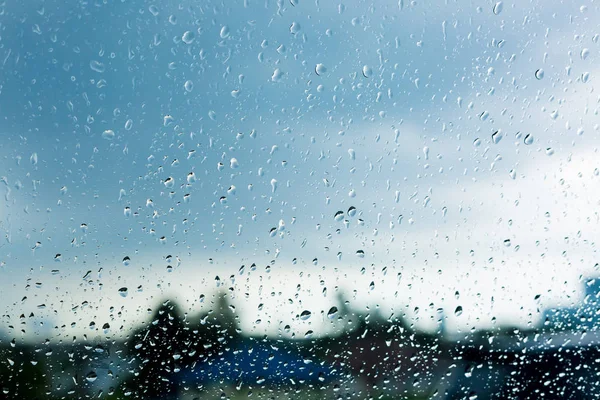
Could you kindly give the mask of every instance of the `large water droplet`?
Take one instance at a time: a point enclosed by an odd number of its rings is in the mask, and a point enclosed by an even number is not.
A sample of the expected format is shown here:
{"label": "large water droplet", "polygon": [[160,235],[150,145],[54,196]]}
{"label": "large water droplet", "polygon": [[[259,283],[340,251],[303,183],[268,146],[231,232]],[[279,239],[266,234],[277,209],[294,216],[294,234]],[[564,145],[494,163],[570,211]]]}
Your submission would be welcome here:
{"label": "large water droplet", "polygon": [[534,138],[532,134],[527,134],[524,138],[524,144],[526,145],[530,145],[534,142]]}
{"label": "large water droplet", "polygon": [[128,294],[128,289],[127,287],[123,287],[119,289],[118,292],[121,297],[126,297]]}
{"label": "large water droplet", "polygon": [[463,307],[459,305],[460,306],[457,306],[454,312],[455,315],[458,316],[462,315],[463,311]]}

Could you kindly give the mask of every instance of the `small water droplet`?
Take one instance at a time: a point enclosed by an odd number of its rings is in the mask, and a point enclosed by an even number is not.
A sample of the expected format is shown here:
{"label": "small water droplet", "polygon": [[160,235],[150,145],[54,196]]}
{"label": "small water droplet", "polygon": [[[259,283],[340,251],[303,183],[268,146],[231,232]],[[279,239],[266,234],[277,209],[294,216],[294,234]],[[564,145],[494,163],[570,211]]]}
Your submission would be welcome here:
{"label": "small water droplet", "polygon": [[493,12],[495,15],[499,15],[503,10],[503,3],[504,2],[500,1],[496,3],[493,8]]}
{"label": "small water droplet", "polygon": [[334,220],[338,222],[343,220],[344,216],[344,212],[342,211],[337,211],[334,216]]}
{"label": "small water droplet", "polygon": [[123,265],[128,266],[130,265],[130,258],[129,256],[125,256],[122,261]]}
{"label": "small water droplet", "polygon": [[554,154],[554,150],[552,148],[548,147],[546,150],[546,154],[549,156],[552,156]]}
{"label": "small water droplet", "polygon": [[480,146],[482,142],[480,138],[476,138],[473,143],[473,144],[475,147],[479,147]]}
{"label": "small water droplet", "polygon": [[356,254],[359,258],[364,258],[365,255],[364,250],[358,250],[357,249]]}
{"label": "small water droplet", "polygon": [[119,289],[118,292],[121,297],[126,297],[128,295],[128,291],[127,287],[123,287]]}
{"label": "small water droplet", "polygon": [[102,138],[108,140],[112,140],[115,138],[115,134],[113,130],[105,130],[102,134]]}
{"label": "small water droplet", "polygon": [[103,73],[105,70],[105,65],[99,61],[93,60],[90,63],[90,68],[94,71],[99,73]]}
{"label": "small water droplet", "polygon": [[365,78],[369,78],[373,75],[373,71],[372,68],[366,65],[362,67],[362,73]]}
{"label": "small water droplet", "polygon": [[276,69],[275,69],[271,77],[271,81],[275,82],[279,82],[282,78],[284,74],[285,73],[278,68]]}
{"label": "small water droplet", "polygon": [[542,69],[537,69],[535,72],[535,78],[538,80],[540,80],[544,78],[544,70]]}
{"label": "small water droplet", "polygon": [[584,48],[583,50],[582,48],[580,55],[582,60],[586,60],[590,54],[590,50],[588,48]]}
{"label": "small water droplet", "polygon": [[534,142],[534,138],[532,134],[527,134],[524,138],[524,144],[526,145],[530,145]]}
{"label": "small water droplet", "polygon": [[457,306],[454,312],[455,315],[458,316],[462,315],[463,311],[463,307],[461,306]]}
{"label": "small water droplet", "polygon": [[338,312],[338,308],[334,306],[335,307],[331,307],[327,313],[327,317],[330,319],[334,319],[337,316]]}
{"label": "small water droplet", "polygon": [[222,26],[222,27],[220,31],[220,36],[223,40],[224,39],[228,37],[229,37],[230,33],[229,27],[227,26]]}
{"label": "small water droplet", "polygon": [[499,130],[492,134],[492,141],[494,144],[498,144],[501,140],[503,137],[503,135],[501,131]]}
{"label": "small water droplet", "polygon": [[321,63],[317,64],[315,68],[315,72],[318,76],[322,76],[323,75],[327,72],[327,68],[322,64]]}
{"label": "small water droplet", "polygon": [[294,35],[300,32],[301,28],[300,24],[296,22],[292,22],[292,23],[289,29],[291,34],[295,34]]}
{"label": "small water droplet", "polygon": [[194,88],[194,84],[191,80],[187,80],[184,84],[184,89],[188,92],[192,92],[193,88]]}
{"label": "small water droplet", "polygon": [[307,320],[311,317],[312,313],[310,311],[306,310],[300,314],[300,319],[303,320]]}
{"label": "small water droplet", "polygon": [[190,31],[187,31],[183,33],[182,38],[181,38],[184,43],[189,45],[190,44],[195,40],[195,36],[194,32]]}
{"label": "small water droplet", "polygon": [[92,371],[88,373],[85,378],[86,380],[87,381],[91,383],[97,380],[97,375],[95,371]]}

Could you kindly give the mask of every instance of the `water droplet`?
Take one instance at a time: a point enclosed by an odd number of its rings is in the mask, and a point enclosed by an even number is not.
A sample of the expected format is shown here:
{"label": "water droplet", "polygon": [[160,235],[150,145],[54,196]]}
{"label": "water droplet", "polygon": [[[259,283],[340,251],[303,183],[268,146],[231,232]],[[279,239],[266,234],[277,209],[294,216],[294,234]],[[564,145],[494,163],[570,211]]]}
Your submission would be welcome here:
{"label": "water droplet", "polygon": [[129,207],[125,207],[124,210],[124,216],[126,217],[130,217],[132,214],[131,208]]}
{"label": "water droplet", "polygon": [[498,15],[502,12],[503,8],[503,3],[504,2],[500,1],[496,3],[493,8],[493,13],[496,15]]}
{"label": "water droplet", "polygon": [[535,72],[535,78],[538,80],[540,80],[544,78],[544,70],[542,69],[537,69]]}
{"label": "water droplet", "polygon": [[369,78],[373,75],[373,71],[372,68],[366,65],[362,67],[362,73],[365,78]]}
{"label": "water droplet", "polygon": [[131,130],[133,125],[133,121],[132,119],[128,119],[125,124],[124,127],[126,131],[127,129],[127,131]]}
{"label": "water droplet", "polygon": [[196,176],[194,172],[189,172],[187,176],[187,180],[188,184],[191,184],[195,182],[196,180]]}
{"label": "water droplet", "polygon": [[487,111],[485,111],[481,113],[479,117],[481,119],[479,120],[486,121],[489,116],[489,112]]}
{"label": "water droplet", "polygon": [[509,174],[510,178],[514,180],[515,178],[516,180],[516,171],[513,169],[512,168],[509,172]]}
{"label": "water droplet", "polygon": [[187,92],[191,92],[193,90],[194,84],[191,80],[187,80],[184,84],[184,88]]}
{"label": "water droplet", "polygon": [[584,72],[581,77],[581,79],[582,83],[586,83],[588,82],[590,77],[590,73],[588,72]]}
{"label": "water droplet", "polygon": [[182,36],[182,38],[181,38],[184,43],[189,45],[190,44],[195,40],[195,36],[194,32],[190,31],[186,31]]}
{"label": "water droplet", "polygon": [[271,81],[275,82],[279,82],[283,76],[285,74],[278,68],[276,69],[275,69],[271,77]]}
{"label": "water droplet", "polygon": [[169,177],[163,181],[164,185],[167,188],[172,188],[174,185],[174,179],[171,177]]}
{"label": "water droplet", "polygon": [[271,179],[271,183],[272,191],[274,194],[277,189],[277,183],[278,183],[276,179]]}
{"label": "water droplet", "polygon": [[130,265],[130,258],[129,256],[125,256],[122,261],[123,265],[128,266]]}
{"label": "water droplet", "polygon": [[337,211],[334,216],[334,220],[338,222],[342,221],[344,217],[344,212],[342,211]]}
{"label": "water droplet", "polygon": [[94,71],[99,73],[103,73],[105,70],[105,65],[99,61],[93,60],[90,63],[90,68]]}
{"label": "water droplet", "polygon": [[455,315],[458,316],[462,315],[463,311],[463,307],[461,306],[457,306],[454,312]]}
{"label": "water droplet", "polygon": [[239,166],[238,160],[235,158],[231,158],[230,163],[230,168],[233,169],[237,169]]}
{"label": "water droplet", "polygon": [[115,134],[113,130],[105,130],[102,134],[102,138],[108,140],[112,140],[115,138]]}
{"label": "water droplet", "polygon": [[506,247],[510,247],[511,245],[511,240],[509,239],[505,239],[503,242],[504,246]]}
{"label": "water droplet", "polygon": [[501,140],[503,137],[503,135],[501,131],[499,130],[492,134],[492,141],[494,144],[498,144]]}
{"label": "water droplet", "polygon": [[546,155],[551,156],[554,154],[554,150],[552,148],[548,147],[546,150]]}
{"label": "water droplet", "polygon": [[473,144],[475,147],[479,147],[480,146],[482,142],[480,138],[476,138],[473,143]]}
{"label": "water droplet", "polygon": [[530,145],[534,142],[534,138],[532,134],[527,134],[524,138],[524,144],[526,145]]}
{"label": "water droplet", "polygon": [[30,161],[32,165],[37,165],[38,161],[38,156],[36,152],[34,152],[30,157]]}
{"label": "water droplet", "polygon": [[321,63],[317,64],[315,68],[315,72],[318,76],[322,76],[323,75],[327,72],[327,68],[322,64]]}
{"label": "water droplet", "polygon": [[300,32],[301,28],[300,24],[296,22],[293,22],[290,27],[289,29],[291,34],[295,34],[294,35]]}
{"label": "water droplet", "polygon": [[310,311],[306,310],[300,314],[300,319],[303,320],[307,320],[311,317],[312,313]]}
{"label": "water droplet", "polygon": [[334,306],[335,307],[331,307],[327,313],[327,317],[330,319],[334,319],[337,316],[338,312],[338,308]]}
{"label": "water droplet", "polygon": [[353,217],[355,216],[357,211],[355,206],[350,206],[347,212],[348,216]]}
{"label": "water droplet", "polygon": [[92,371],[88,373],[85,378],[86,380],[87,381],[91,383],[97,380],[97,375],[95,371]]}
{"label": "water droplet", "polygon": [[166,127],[170,126],[174,122],[174,118],[170,115],[165,115],[163,118],[163,126]]}
{"label": "water droplet", "polygon": [[121,297],[126,297],[128,295],[128,291],[127,287],[123,287],[119,289],[118,292]]}
{"label": "water droplet", "polygon": [[220,31],[220,37],[224,39],[228,37],[229,37],[230,33],[229,27],[227,26],[223,26]]}
{"label": "water droplet", "polygon": [[359,258],[364,258],[365,254],[363,250],[358,250],[357,249],[356,254]]}
{"label": "water droplet", "polygon": [[582,48],[580,55],[582,60],[586,60],[588,57],[590,53],[590,50],[588,48],[584,48],[583,50]]}

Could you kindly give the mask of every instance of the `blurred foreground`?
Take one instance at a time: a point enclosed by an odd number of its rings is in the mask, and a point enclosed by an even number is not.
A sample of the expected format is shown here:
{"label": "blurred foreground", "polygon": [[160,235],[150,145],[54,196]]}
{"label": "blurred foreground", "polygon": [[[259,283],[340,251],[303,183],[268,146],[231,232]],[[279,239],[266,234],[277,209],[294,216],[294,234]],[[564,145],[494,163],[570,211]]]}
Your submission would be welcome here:
{"label": "blurred foreground", "polygon": [[[341,327],[335,337],[313,337],[310,331],[298,339],[284,327],[279,338],[248,337],[238,328],[235,307],[228,304],[226,294],[216,296],[211,312],[191,317],[183,313],[177,304],[168,300],[159,304],[145,324],[122,340],[75,338],[71,341],[47,339],[34,345],[12,339],[0,342],[0,377],[3,399],[134,398],[153,399],[240,398],[253,397],[269,399],[396,399],[444,398],[449,399],[528,398],[584,398],[600,394],[597,383],[600,372],[599,336],[592,327],[597,308],[597,283],[590,279],[586,299],[578,308],[547,310],[544,327],[534,330],[500,329],[484,332],[472,332],[454,340],[447,339],[442,327],[436,335],[416,332],[399,317],[384,318],[376,311],[361,315],[343,305],[331,309],[327,317]],[[309,312],[299,318],[312,318]]]}

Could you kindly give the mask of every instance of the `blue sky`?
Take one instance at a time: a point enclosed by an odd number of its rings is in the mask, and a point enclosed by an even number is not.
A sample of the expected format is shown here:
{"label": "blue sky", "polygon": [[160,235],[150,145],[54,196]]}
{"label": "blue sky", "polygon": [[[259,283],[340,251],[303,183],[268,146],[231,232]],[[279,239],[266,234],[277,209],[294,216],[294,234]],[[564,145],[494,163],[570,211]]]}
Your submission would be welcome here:
{"label": "blue sky", "polygon": [[[343,291],[356,307],[376,307],[405,316],[422,329],[435,329],[437,308],[445,308],[451,330],[489,327],[493,324],[537,324],[543,307],[576,303],[581,296],[580,277],[595,273],[597,122],[595,84],[597,8],[591,3],[504,2],[501,14],[493,14],[494,2],[376,2],[330,2],[301,0],[295,7],[288,1],[240,1],[219,3],[167,2],[153,6],[143,1],[5,4],[2,27],[0,107],[2,144],[0,164],[5,194],[0,205],[0,223],[4,236],[0,284],[3,325],[17,325],[19,314],[34,312],[46,327],[31,327],[30,332],[66,325],[57,335],[90,332],[88,324],[110,322],[117,336],[147,316],[146,309],[166,297],[176,297],[190,312],[211,306],[198,300],[217,291],[216,275],[232,290],[245,329],[272,332],[289,323],[299,334],[309,329],[325,333],[331,328],[322,316],[301,322],[296,315],[309,308],[315,316],[336,304],[336,291]],[[462,316],[452,315],[457,305],[464,307]],[[340,222],[333,218],[338,210],[346,213]],[[118,295],[121,287],[128,287],[128,297]]]}

